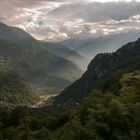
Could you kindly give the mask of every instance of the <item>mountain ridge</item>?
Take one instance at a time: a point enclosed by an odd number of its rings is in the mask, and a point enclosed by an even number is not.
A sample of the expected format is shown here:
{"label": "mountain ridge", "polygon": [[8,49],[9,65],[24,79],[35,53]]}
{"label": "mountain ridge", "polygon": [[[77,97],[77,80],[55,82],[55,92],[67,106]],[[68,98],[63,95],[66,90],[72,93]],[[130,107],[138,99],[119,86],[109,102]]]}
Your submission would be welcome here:
{"label": "mountain ridge", "polygon": [[[43,49],[42,43],[40,43],[40,41],[34,39],[34,38],[24,31],[20,29],[15,27],[11,27],[1,23],[0,26],[0,56],[5,57],[9,59],[9,69],[15,72],[19,72],[27,81],[32,83],[36,86],[42,87],[45,88],[54,87],[58,89],[58,90],[62,90],[65,86],[69,84],[73,81],[80,77],[81,73],[82,73],[78,66],[72,62],[63,58],[63,57],[58,56],[53,53]],[[71,76],[68,75],[70,74]]]}
{"label": "mountain ridge", "polygon": [[120,48],[118,47],[127,44],[127,42],[134,41],[140,36],[140,32],[134,31],[130,31],[125,33],[121,33],[105,36],[93,37],[90,35],[89,34],[89,38],[87,34],[86,38],[81,38],[80,35],[74,38],[68,39],[70,40],[65,40],[59,43],[61,43],[65,45],[74,50],[80,54],[88,58],[89,62],[93,59],[92,58],[96,56],[97,54],[105,52],[113,52]]}
{"label": "mountain ridge", "polygon": [[[55,100],[54,104],[65,103],[71,104],[79,102],[81,102],[83,99],[84,98],[89,95],[92,90],[93,89],[97,89],[112,90],[116,93],[119,88],[119,83],[114,86],[118,86],[117,87],[106,87],[106,83],[111,81],[114,77],[114,80],[112,80],[118,82],[117,80],[118,78],[121,74],[121,72],[126,71],[128,72],[140,68],[140,39],[137,40],[137,41],[129,43],[125,45],[113,53],[105,53],[99,54],[92,60],[88,66],[88,69],[83,75],[80,79],[75,82],[70,86],[63,90],[55,99]],[[108,77],[110,77],[110,81],[108,80],[107,82],[106,78],[109,79]],[[110,75],[113,75],[111,78]],[[113,86],[113,82],[112,82],[112,86]]]}

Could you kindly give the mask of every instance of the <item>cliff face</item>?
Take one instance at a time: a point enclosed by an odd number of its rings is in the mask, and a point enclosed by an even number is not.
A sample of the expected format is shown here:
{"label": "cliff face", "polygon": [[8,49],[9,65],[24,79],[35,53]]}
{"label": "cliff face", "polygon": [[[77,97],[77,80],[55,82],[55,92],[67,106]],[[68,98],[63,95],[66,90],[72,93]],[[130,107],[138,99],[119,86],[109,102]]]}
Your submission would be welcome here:
{"label": "cliff face", "polygon": [[[70,86],[65,89],[60,95],[56,97],[55,102],[57,104],[66,103],[71,104],[79,102],[85,97],[90,94],[90,92],[94,89],[114,90],[114,92],[117,92],[117,90],[119,87],[119,83],[117,84],[116,83],[114,88],[113,86],[113,82],[118,82],[118,80],[117,76],[120,76],[121,74],[122,73],[132,71],[140,68],[140,39],[137,40],[137,41],[129,43],[125,45],[115,52],[113,53],[98,54],[91,62],[88,67],[88,69],[81,78],[74,83]],[[106,83],[109,82],[111,82],[112,87],[106,87]],[[116,85],[118,86],[117,88]]]}

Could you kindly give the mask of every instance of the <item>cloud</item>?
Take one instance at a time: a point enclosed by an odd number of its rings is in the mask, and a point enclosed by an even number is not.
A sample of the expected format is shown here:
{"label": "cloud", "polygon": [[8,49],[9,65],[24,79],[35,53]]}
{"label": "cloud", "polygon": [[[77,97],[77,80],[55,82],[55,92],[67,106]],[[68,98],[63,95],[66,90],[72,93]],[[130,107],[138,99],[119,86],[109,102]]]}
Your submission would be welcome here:
{"label": "cloud", "polygon": [[94,3],[74,3],[63,5],[58,8],[57,8],[52,11],[50,11],[48,15],[52,16],[50,17],[58,18],[58,17],[65,20],[71,20],[74,18],[79,18],[83,19],[87,21],[94,22],[106,20],[112,19],[117,20],[124,19],[128,19],[129,17],[137,14],[140,13],[140,3],[136,2],[127,3],[125,2],[113,3],[115,2],[105,3],[98,3],[92,2]]}
{"label": "cloud", "polygon": [[81,34],[92,34],[98,36],[102,34],[106,35],[111,34],[122,32],[126,32],[132,30],[140,30],[140,4],[138,1],[130,0],[126,2],[118,0],[113,0],[121,2],[109,2],[110,0],[102,0],[102,4],[100,0],[73,0],[69,1],[65,0],[22,0],[0,0],[0,20],[8,24],[13,26],[17,26],[23,29],[39,39],[52,40],[57,40],[69,38]]}

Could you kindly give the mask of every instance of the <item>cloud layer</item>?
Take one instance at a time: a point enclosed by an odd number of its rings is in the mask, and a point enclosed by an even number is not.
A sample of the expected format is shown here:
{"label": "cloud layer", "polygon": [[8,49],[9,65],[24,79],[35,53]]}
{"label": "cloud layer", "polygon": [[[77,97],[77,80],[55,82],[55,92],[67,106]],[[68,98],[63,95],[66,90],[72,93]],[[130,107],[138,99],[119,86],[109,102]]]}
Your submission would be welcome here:
{"label": "cloud layer", "polygon": [[94,36],[113,34],[121,32],[127,32],[133,30],[140,31],[140,4],[139,0],[129,0],[116,2],[112,0],[72,0],[71,2],[64,0],[23,0],[25,1],[17,0],[0,0],[0,20],[10,25],[19,27],[30,33],[34,36],[39,39],[50,40],[58,40],[70,38],[74,36],[86,34],[91,34]]}

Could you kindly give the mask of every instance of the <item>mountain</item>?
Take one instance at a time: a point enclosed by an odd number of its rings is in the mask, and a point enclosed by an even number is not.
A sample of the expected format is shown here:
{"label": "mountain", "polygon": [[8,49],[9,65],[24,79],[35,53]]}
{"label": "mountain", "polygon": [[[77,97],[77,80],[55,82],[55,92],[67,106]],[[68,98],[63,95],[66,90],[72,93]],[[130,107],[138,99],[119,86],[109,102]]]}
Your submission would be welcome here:
{"label": "mountain", "polygon": [[67,60],[71,61],[77,65],[81,70],[85,71],[87,63],[88,63],[86,58],[79,54],[74,50],[71,49],[64,45],[58,43],[56,44],[57,43],[52,43],[44,42],[43,45],[46,50],[56,55],[57,56],[62,57]]}
{"label": "mountain", "polygon": [[[81,71],[75,64],[70,61],[65,59],[62,57],[56,56],[55,54],[48,51],[44,49],[43,43],[35,39],[27,33],[24,31],[18,28],[12,27],[10,27],[2,23],[0,23],[0,57],[2,58],[4,57],[7,61],[5,67],[4,65],[4,69],[18,73],[33,86],[38,89],[39,88],[55,88],[58,90],[62,90],[65,86],[69,85],[72,81],[76,80],[81,75]],[[49,43],[48,46],[49,48]]]}
{"label": "mountain", "polygon": [[30,35],[24,31],[18,28],[14,27],[12,27],[12,28],[0,22],[0,38],[3,39],[14,42],[22,44],[35,46],[40,47],[38,46],[43,47],[47,48],[45,49],[57,56],[62,57],[65,59],[72,61],[72,62],[77,64],[80,66],[82,66],[78,64],[80,63],[78,62],[83,62],[84,58],[75,51],[70,49],[65,46],[58,43],[52,43],[40,41],[37,40]]}
{"label": "mountain", "polygon": [[[95,57],[90,64],[87,71],[80,80],[75,83],[69,87],[69,91],[64,90],[67,95],[62,94],[54,99],[57,99],[52,106],[42,107],[37,108],[19,107],[9,111],[9,107],[0,106],[0,139],[21,140],[29,139],[32,140],[47,140],[92,140],[96,139],[101,140],[139,140],[140,134],[140,118],[139,120],[140,112],[140,39],[135,42],[129,43],[113,53],[100,54]],[[11,86],[13,90],[20,87],[24,87],[23,84],[16,86],[14,80],[15,82],[15,77],[5,74],[0,73],[0,84],[5,85],[3,89],[9,89],[9,83],[12,82]],[[84,101],[79,104],[78,102],[83,100]],[[74,106],[69,105],[74,103]],[[14,90],[13,94],[15,94],[15,90]],[[19,84],[21,82],[18,80]],[[64,103],[68,103],[67,105]],[[10,77],[12,78],[5,78]]]}
{"label": "mountain", "polygon": [[10,41],[16,43],[25,44],[35,46],[39,46],[40,44],[39,42],[30,35],[21,29],[16,27],[11,27],[1,22],[0,23],[0,39],[2,39]]}
{"label": "mountain", "polygon": [[114,92],[112,93],[117,94],[119,89],[120,89],[120,81],[118,80],[122,74],[136,70],[140,68],[140,39],[137,40],[137,41],[129,43],[125,45],[113,53],[108,53],[98,54],[91,62],[88,67],[88,69],[81,78],[68,87],[57,96],[54,103],[59,104],[64,103],[73,104],[80,102],[87,96],[88,96],[93,89],[98,89],[104,91],[104,92],[109,91]]}
{"label": "mountain", "polygon": [[98,53],[107,52],[112,52],[117,50],[118,48],[119,50],[119,46],[121,46],[127,43],[128,42],[136,40],[140,35],[140,32],[132,31],[128,31],[130,32],[117,34],[112,35],[102,36],[96,38],[91,36],[92,35],[83,36],[85,37],[78,36],[74,38],[61,42],[61,44],[63,44],[74,50],[85,57],[88,58],[89,62],[91,61],[93,57],[95,57]]}

